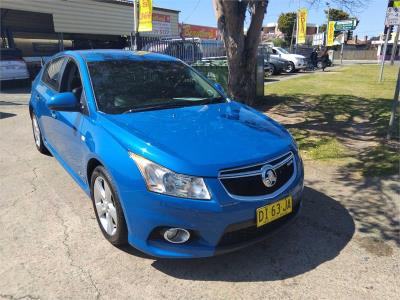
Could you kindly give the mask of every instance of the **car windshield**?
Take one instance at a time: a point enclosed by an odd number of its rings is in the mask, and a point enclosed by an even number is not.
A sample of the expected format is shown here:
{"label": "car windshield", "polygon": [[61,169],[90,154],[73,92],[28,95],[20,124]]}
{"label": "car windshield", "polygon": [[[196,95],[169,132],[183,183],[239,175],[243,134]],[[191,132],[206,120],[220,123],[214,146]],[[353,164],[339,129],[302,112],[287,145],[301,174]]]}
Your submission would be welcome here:
{"label": "car windshield", "polygon": [[278,51],[284,54],[290,54],[288,51],[282,48],[279,47],[275,49],[279,50]]}
{"label": "car windshield", "polygon": [[210,83],[205,80],[192,69],[181,62],[167,61],[138,61],[126,60],[110,60],[104,61],[88,62],[92,83],[99,111],[106,113],[113,114],[128,113],[138,111],[196,105],[208,104],[225,102],[226,100]]}

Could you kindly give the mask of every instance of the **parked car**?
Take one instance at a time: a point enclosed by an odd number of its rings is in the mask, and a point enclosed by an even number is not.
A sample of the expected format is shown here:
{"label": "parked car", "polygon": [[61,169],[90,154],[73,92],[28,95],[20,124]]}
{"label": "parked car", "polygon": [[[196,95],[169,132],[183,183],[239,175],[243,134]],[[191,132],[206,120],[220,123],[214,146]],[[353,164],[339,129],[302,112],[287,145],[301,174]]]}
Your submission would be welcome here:
{"label": "parked car", "polygon": [[265,70],[266,75],[270,76],[279,74],[286,71],[290,66],[290,62],[288,60],[273,56],[269,55],[264,61],[266,67],[269,66]]}
{"label": "parked car", "polygon": [[197,71],[175,58],[160,54],[115,50],[62,51],[47,62],[33,83],[29,107],[35,144],[40,153],[50,152],[91,198],[99,226],[106,239],[114,245],[130,244],[140,250],[156,257],[205,257],[236,250],[261,240],[294,218],[299,212],[303,187],[303,165],[295,142],[286,129],[265,115],[245,105],[227,98],[221,86],[211,83]]}
{"label": "parked car", "polygon": [[14,48],[0,48],[0,81],[24,80],[28,80],[30,78],[27,66],[25,61],[23,60],[21,50]]}
{"label": "parked car", "polygon": [[290,63],[286,71],[286,72],[291,73],[300,70],[306,69],[307,67],[307,61],[305,57],[301,55],[295,54],[293,54],[284,49],[280,47],[272,47],[272,52],[271,56],[274,57],[282,58],[288,60]]}

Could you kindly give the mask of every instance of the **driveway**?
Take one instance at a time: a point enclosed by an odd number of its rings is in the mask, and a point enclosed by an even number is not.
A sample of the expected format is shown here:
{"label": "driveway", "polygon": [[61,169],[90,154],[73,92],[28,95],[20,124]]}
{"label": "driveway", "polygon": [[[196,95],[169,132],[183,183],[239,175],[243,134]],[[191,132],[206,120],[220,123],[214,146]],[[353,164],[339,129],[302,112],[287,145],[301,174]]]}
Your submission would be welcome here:
{"label": "driveway", "polygon": [[103,237],[97,225],[90,200],[53,157],[41,155],[36,150],[33,141],[27,103],[29,95],[24,89],[0,93],[0,198],[2,209],[0,217],[0,278],[0,298],[9,299],[125,299],[279,299],[283,298],[332,299],[394,299],[400,294],[399,177],[360,179],[346,178],[335,165],[305,161],[306,185],[302,212],[293,224],[259,244],[231,254],[207,259],[189,260],[164,260],[151,258],[129,247],[118,249],[109,244]]}

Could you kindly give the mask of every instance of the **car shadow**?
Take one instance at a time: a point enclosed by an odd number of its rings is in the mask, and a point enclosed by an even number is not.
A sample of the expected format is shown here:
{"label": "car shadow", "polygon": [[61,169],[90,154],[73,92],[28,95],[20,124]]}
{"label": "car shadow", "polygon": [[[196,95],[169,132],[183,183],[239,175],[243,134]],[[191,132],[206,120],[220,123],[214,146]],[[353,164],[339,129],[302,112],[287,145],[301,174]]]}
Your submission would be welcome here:
{"label": "car shadow", "polygon": [[304,193],[304,198],[302,211],[294,223],[286,227],[263,242],[236,252],[216,257],[199,259],[179,260],[158,259],[151,264],[154,268],[166,274],[176,278],[189,280],[241,282],[256,281],[269,281],[280,280],[293,277],[310,271],[327,261],[334,259],[345,247],[352,237],[355,230],[353,219],[347,210],[337,201],[322,193],[306,186]]}

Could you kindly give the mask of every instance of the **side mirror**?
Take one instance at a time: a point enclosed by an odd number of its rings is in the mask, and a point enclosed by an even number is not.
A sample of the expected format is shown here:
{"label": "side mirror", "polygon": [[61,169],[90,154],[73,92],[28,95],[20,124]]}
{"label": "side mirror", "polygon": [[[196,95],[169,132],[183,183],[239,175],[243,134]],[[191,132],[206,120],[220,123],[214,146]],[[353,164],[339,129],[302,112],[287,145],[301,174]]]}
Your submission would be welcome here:
{"label": "side mirror", "polygon": [[50,110],[59,111],[80,111],[80,106],[78,101],[75,95],[71,92],[62,92],[64,93],[59,93],[51,97],[49,101],[47,101],[47,105]]}
{"label": "side mirror", "polygon": [[279,58],[283,57],[281,56],[283,55],[279,54]]}
{"label": "side mirror", "polygon": [[214,87],[220,92],[224,95],[226,95],[225,91],[221,84],[218,83],[214,83]]}

